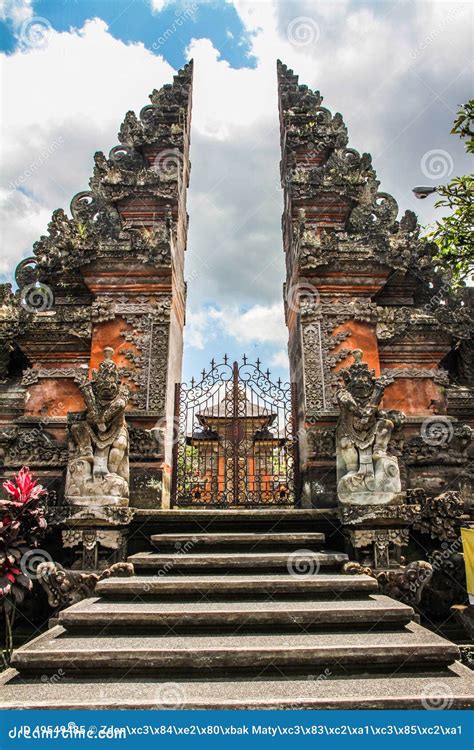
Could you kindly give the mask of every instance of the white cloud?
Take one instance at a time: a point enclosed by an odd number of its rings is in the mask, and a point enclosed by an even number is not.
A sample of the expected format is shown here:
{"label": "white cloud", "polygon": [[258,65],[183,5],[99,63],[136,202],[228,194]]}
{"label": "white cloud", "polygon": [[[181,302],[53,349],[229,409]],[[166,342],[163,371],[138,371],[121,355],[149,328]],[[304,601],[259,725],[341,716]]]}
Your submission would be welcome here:
{"label": "white cloud", "polygon": [[200,350],[204,349],[205,345],[211,334],[210,329],[210,321],[208,311],[204,310],[191,312],[187,315],[185,333],[187,346]]}
{"label": "white cloud", "polygon": [[17,28],[22,22],[31,17],[33,13],[32,8],[32,0],[0,0],[0,20],[5,21],[10,21]]}
{"label": "white cloud", "polygon": [[165,7],[168,4],[169,0],[151,0],[151,8],[153,12],[157,13],[162,11]]}
{"label": "white cloud", "polygon": [[282,349],[277,351],[273,355],[270,360],[270,366],[273,367],[284,369],[289,367],[289,363],[288,352]]}
{"label": "white cloud", "polygon": [[[44,231],[53,210],[60,206],[67,209],[74,194],[86,188],[92,172],[94,151],[101,149],[107,151],[117,143],[117,130],[128,108],[141,109],[151,91],[171,79],[174,71],[162,58],[152,54],[141,44],[125,44],[111,37],[103,20],[95,19],[86,23],[82,29],[66,33],[50,32],[47,47],[22,49],[11,55],[0,55],[3,82],[2,101],[3,112],[0,121],[1,153],[0,216],[4,241],[0,273],[10,272],[21,258],[31,254],[31,244]],[[18,190],[12,194],[12,185],[23,187],[28,197]]]}
{"label": "white cloud", "polygon": [[[203,350],[209,341],[220,336],[233,339],[240,344],[260,343],[281,346],[286,344],[286,333],[284,324],[283,309],[283,303],[276,303],[270,306],[256,305],[244,311],[236,304],[222,307],[212,306],[188,313],[186,328],[186,345],[195,349]],[[281,360],[281,356],[276,356],[275,363]]]}
{"label": "white cloud", "polygon": [[271,343],[280,345],[286,342],[286,333],[284,328],[283,309],[283,303],[276,303],[270,306],[256,305],[242,313],[237,306],[229,306],[219,310],[210,310],[209,315],[211,320],[218,323],[226,334],[233,337],[240,343],[250,343],[255,342],[264,343]]}

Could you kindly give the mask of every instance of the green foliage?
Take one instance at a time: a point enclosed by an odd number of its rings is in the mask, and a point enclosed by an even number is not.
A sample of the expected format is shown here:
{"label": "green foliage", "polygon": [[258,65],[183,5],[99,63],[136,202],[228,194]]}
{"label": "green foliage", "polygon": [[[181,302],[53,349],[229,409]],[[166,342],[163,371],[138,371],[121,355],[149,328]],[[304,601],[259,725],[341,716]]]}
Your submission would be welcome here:
{"label": "green foliage", "polygon": [[[435,203],[436,207],[448,207],[453,211],[450,215],[437,222],[434,231],[429,235],[438,247],[439,251],[436,260],[441,267],[450,271],[454,285],[462,284],[474,272],[474,174],[454,178],[447,184],[438,188],[438,192],[442,197]],[[474,154],[474,99],[468,102],[459,110],[451,132],[466,141],[466,151]]]}

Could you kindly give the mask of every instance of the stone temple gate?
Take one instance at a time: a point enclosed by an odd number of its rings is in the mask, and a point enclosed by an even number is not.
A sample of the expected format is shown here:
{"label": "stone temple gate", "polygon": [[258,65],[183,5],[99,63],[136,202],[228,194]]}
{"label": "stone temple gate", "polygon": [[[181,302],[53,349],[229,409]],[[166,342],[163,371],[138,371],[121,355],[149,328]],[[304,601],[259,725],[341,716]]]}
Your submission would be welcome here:
{"label": "stone temple gate", "polygon": [[286,259],[285,308],[289,340],[290,384],[274,383],[257,363],[213,363],[201,380],[181,385],[182,343],[186,298],[184,263],[187,239],[186,194],[190,171],[189,154],[193,67],[191,62],[176,74],[173,83],[153,92],[138,116],[128,111],[108,157],[97,151],[89,187],[72,198],[69,217],[61,208],[54,211],[47,233],[34,244],[32,256],[21,262],[16,270],[17,292],[8,284],[1,286],[0,413],[1,472],[6,478],[27,464],[57,496],[62,544],[91,568],[111,554],[121,560],[133,520],[167,508],[280,506],[313,509],[335,520],[339,533],[354,556],[387,564],[399,560],[414,524],[432,534],[444,518],[454,525],[469,504],[473,487],[469,447],[474,416],[472,320],[472,288],[454,293],[433,262],[434,247],[422,238],[415,214],[407,210],[399,220],[395,198],[381,191],[370,155],[351,149],[342,116],[323,107],[320,93],[300,84],[294,72],[278,62],[284,250]]}
{"label": "stone temple gate", "polygon": [[[380,190],[370,155],[351,149],[342,116],[323,107],[321,94],[300,84],[292,71],[278,62],[284,250],[286,259],[285,308],[289,340],[290,383],[275,382],[258,362],[213,362],[200,379],[181,384],[182,339],[186,298],[184,267],[188,221],[186,214],[193,63],[188,63],[167,86],[153,92],[138,116],[128,111],[108,157],[97,151],[89,188],[72,198],[70,215],[56,209],[47,230],[16,270],[17,292],[7,283],[0,287],[0,474],[9,479],[27,465],[48,489],[45,561],[34,570],[43,598],[25,598],[25,617],[44,633],[13,653],[12,666],[1,678],[0,707],[165,708],[170,683],[182,708],[398,708],[443,707],[473,707],[472,679],[455,645],[413,622],[415,611],[440,630],[454,632],[452,604],[471,629],[474,619],[468,608],[459,528],[472,520],[472,464],[470,446],[474,418],[472,288],[454,292],[433,261],[434,247],[421,236],[416,216],[408,210],[399,220],[396,200]],[[61,625],[46,630],[52,609]],[[64,680],[42,679],[65,668]],[[442,686],[432,697],[434,673]]]}

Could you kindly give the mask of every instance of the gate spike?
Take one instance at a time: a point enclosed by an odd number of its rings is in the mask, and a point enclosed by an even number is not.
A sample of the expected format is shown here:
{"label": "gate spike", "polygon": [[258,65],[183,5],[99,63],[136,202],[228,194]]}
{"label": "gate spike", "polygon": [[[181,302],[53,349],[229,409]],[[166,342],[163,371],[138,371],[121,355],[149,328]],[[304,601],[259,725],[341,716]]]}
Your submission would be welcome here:
{"label": "gate spike", "polygon": [[282,382],[280,377],[279,376],[277,383],[278,387],[281,388],[281,384]]}
{"label": "gate spike", "polygon": [[243,358],[243,364],[246,365],[247,363],[247,357],[244,353]]}
{"label": "gate spike", "polygon": [[260,370],[260,366],[261,362],[259,358],[257,356],[256,365],[257,369]]}
{"label": "gate spike", "polygon": [[210,363],[211,367],[211,369],[214,369],[215,365],[215,361],[214,358],[212,358]]}
{"label": "gate spike", "polygon": [[269,378],[271,373],[270,372],[269,368],[268,367],[265,374],[267,378]]}
{"label": "gate spike", "polygon": [[224,359],[223,357],[224,364],[227,364],[228,360],[228,355],[226,354],[224,354]]}
{"label": "gate spike", "polygon": [[206,371],[203,367],[202,373],[201,371],[202,379],[204,379],[206,375]]}
{"label": "gate spike", "polygon": [[195,380],[194,381],[194,376],[192,376],[191,381],[191,388],[194,388]]}

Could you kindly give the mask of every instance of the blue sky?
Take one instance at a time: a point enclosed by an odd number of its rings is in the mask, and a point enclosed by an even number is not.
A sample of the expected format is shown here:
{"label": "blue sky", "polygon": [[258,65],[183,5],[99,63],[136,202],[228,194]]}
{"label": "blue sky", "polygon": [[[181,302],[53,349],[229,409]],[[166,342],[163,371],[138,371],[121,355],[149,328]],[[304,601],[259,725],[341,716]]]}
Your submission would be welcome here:
{"label": "blue sky", "polygon": [[[66,32],[73,28],[79,29],[89,19],[96,17],[103,19],[107,24],[111,35],[125,43],[142,42],[146,48],[153,52],[159,51],[174,68],[180,68],[186,61],[186,49],[192,38],[207,37],[233,67],[255,67],[256,61],[251,54],[249,34],[244,27],[234,7],[225,2],[196,3],[192,2],[170,3],[159,12],[153,11],[152,3],[145,0],[36,0],[32,5],[33,14],[47,19],[55,30]],[[0,49],[11,53],[17,46],[14,24],[7,21],[0,26]],[[188,12],[185,17],[188,22],[178,27],[170,43],[161,45],[159,41],[162,31],[172,27],[187,8]]]}
{"label": "blue sky", "polygon": [[[283,320],[282,289],[284,270],[280,222],[283,205],[279,179],[279,143],[275,62],[278,57],[299,73],[301,82],[321,91],[330,110],[342,112],[349,129],[351,147],[372,153],[383,191],[393,193],[401,209],[415,209],[425,227],[438,215],[431,201],[415,201],[411,189],[416,183],[436,184],[471,169],[459,140],[448,134],[458,106],[472,96],[472,3],[395,0],[222,0],[215,2],[156,0],[0,0],[0,56],[2,92],[0,212],[2,252],[0,275],[7,280],[19,260],[31,254],[32,243],[44,232],[52,211],[59,206],[68,209],[71,196],[87,187],[94,152],[116,146],[117,130],[127,109],[140,110],[152,89],[164,85],[191,56],[195,61],[191,155],[192,168],[188,200],[190,224],[186,267],[188,298],[185,344],[185,379],[200,371],[212,357],[248,355],[262,360],[278,377],[286,372],[286,332]],[[34,35],[35,25],[44,28],[44,37]]]}

